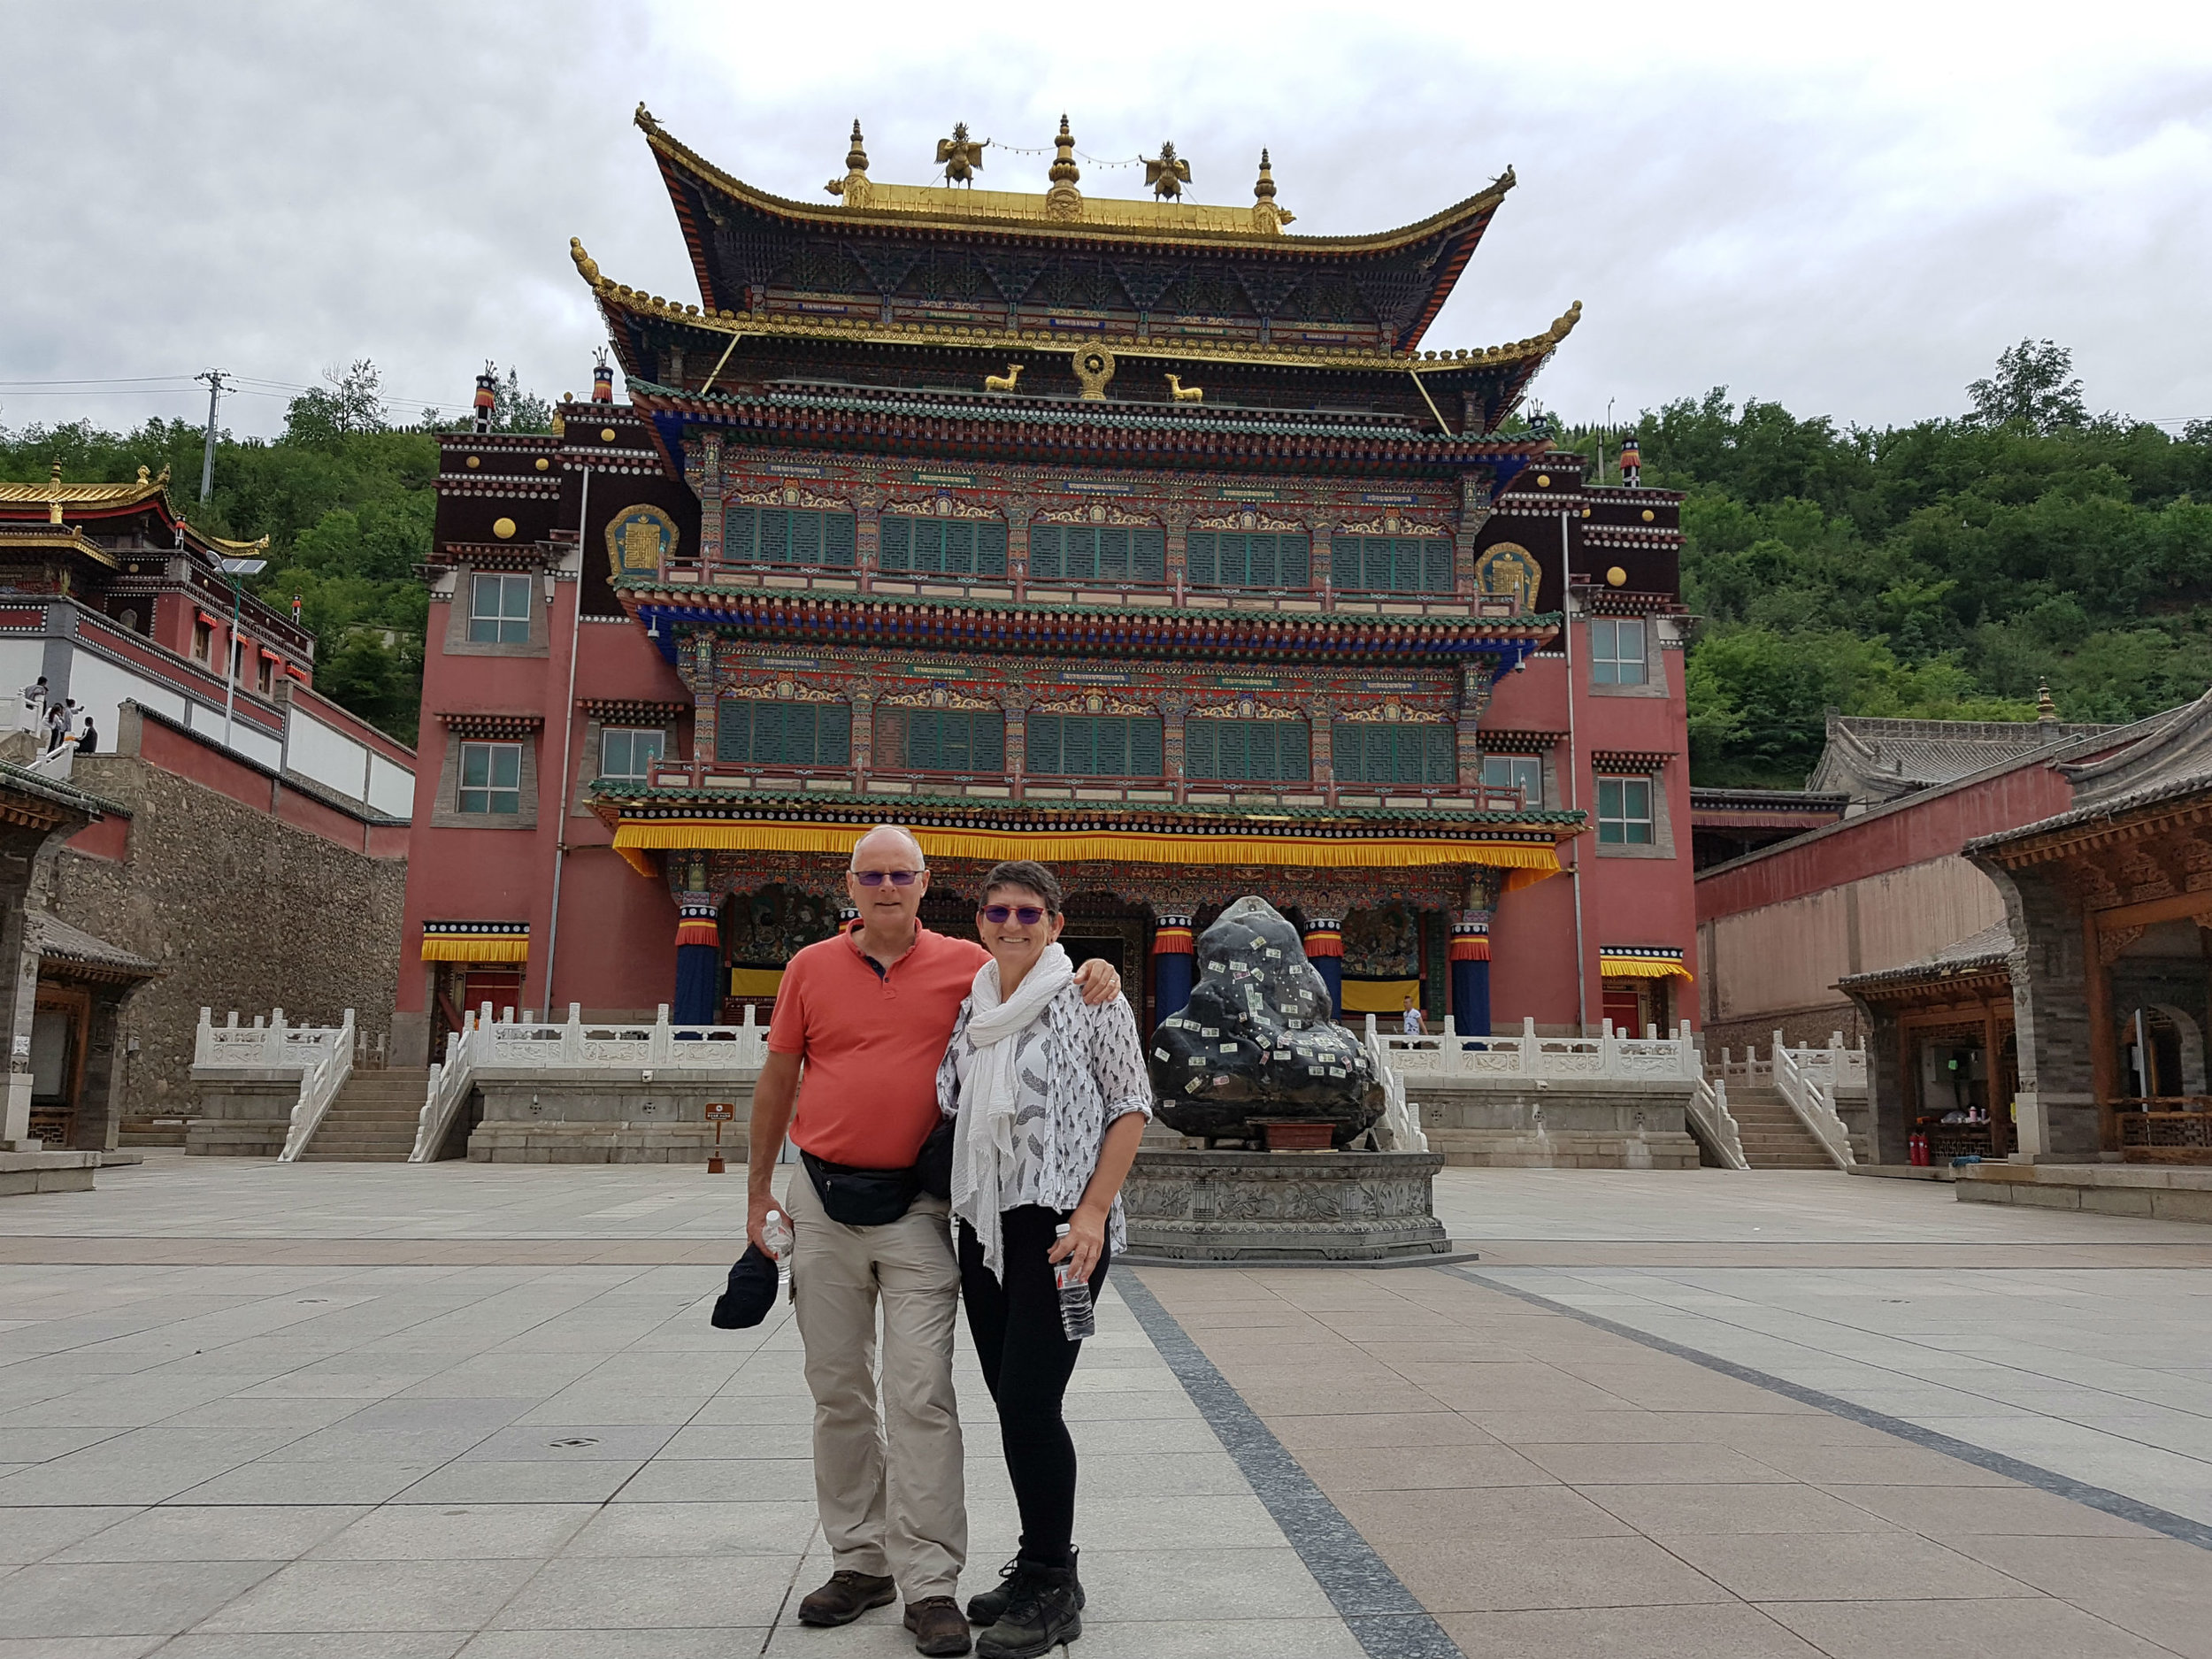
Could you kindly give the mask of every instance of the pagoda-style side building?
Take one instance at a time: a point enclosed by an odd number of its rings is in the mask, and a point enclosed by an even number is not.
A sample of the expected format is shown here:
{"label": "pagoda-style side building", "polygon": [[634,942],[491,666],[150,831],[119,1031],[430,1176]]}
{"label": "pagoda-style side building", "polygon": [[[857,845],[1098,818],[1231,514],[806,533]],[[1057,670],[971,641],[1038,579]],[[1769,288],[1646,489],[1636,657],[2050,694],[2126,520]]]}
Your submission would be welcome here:
{"label": "pagoda-style side building", "polygon": [[406,942],[426,965],[402,987],[401,1026],[428,1044],[477,1004],[710,1021],[772,999],[788,954],[837,926],[847,849],[874,822],[910,826],[931,857],[930,923],[964,930],[983,869],[1010,856],[1052,863],[1071,895],[1069,944],[1118,962],[1148,1023],[1187,994],[1192,933],[1236,895],[1256,892],[1297,919],[1349,1015],[1398,1012],[1407,996],[1466,1029],[1670,1024],[1689,1011],[1668,992],[1694,940],[1675,495],[1587,483],[1582,457],[1500,428],[1579,311],[1513,344],[1439,351],[1421,342],[1514,182],[1511,175],[1405,229],[1348,238],[1293,235],[1263,154],[1248,206],[1196,205],[1171,193],[1140,201],[1087,197],[1065,123],[1041,193],[874,181],[860,134],[820,206],[766,195],[707,164],[639,110],[696,271],[698,302],[665,301],[616,281],[572,243],[628,387],[618,405],[610,369],[546,437],[462,434],[444,440]]}

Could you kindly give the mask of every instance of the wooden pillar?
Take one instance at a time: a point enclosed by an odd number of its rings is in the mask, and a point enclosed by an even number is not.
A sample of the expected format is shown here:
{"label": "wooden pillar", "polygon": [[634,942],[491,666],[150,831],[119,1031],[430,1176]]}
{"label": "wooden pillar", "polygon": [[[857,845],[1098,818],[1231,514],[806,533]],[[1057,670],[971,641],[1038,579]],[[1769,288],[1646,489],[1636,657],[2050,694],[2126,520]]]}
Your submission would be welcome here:
{"label": "wooden pillar", "polygon": [[2101,1147],[2108,1150],[2118,1148],[2118,1137],[2114,1104],[2118,1090],[2118,1070],[2111,1000],[2110,966],[2104,960],[2096,912],[2085,910],[2083,918],[2085,985],[2089,1027],[2092,1088],[2097,1110]]}

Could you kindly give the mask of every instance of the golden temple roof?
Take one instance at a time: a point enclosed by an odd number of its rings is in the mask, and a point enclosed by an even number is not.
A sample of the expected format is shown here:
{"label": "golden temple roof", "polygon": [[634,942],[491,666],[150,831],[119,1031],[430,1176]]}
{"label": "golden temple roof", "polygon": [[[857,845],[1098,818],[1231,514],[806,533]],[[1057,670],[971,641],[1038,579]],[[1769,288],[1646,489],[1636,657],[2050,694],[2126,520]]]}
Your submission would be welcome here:
{"label": "golden temple roof", "polygon": [[1162,333],[1141,339],[1132,336],[1048,337],[1044,331],[966,325],[906,323],[791,313],[710,311],[695,303],[673,301],[609,280],[575,237],[570,250],[578,270],[605,307],[726,335],[833,340],[870,344],[950,346],[999,351],[1017,343],[1041,351],[1103,345],[1123,357],[1178,361],[1219,361],[1292,367],[1329,367],[1425,373],[1506,365],[1549,354],[1580,320],[1581,302],[1576,301],[1543,332],[1519,341],[1472,349],[1386,352],[1287,342],[1249,343]]}
{"label": "golden temple roof", "polygon": [[634,118],[663,165],[756,210],[821,230],[859,227],[979,230],[1122,242],[1262,246],[1280,253],[1339,256],[1394,251],[1480,219],[1496,208],[1517,181],[1510,167],[1481,191],[1415,224],[1359,236],[1317,236],[1286,234],[1280,226],[1294,216],[1274,205],[1275,185],[1265,166],[1252,204],[1225,205],[1085,196],[1063,179],[1044,194],[977,189],[948,184],[905,185],[880,183],[856,168],[828,187],[840,201],[829,207],[791,200],[756,188],[718,167],[672,136],[641,103]]}

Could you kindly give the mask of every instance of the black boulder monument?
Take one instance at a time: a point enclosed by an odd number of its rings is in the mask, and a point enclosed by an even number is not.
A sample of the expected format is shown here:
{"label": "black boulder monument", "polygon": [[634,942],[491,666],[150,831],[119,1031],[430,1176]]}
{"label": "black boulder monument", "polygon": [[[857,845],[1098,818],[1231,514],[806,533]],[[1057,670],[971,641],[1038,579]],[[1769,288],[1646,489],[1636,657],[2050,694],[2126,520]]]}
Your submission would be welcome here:
{"label": "black boulder monument", "polygon": [[1268,1119],[1328,1123],[1334,1148],[1345,1148],[1382,1115],[1385,1095],[1366,1046],[1334,1020],[1327,986],[1306,958],[1298,930],[1263,899],[1247,895],[1228,906],[1196,941],[1197,983],[1186,1007],[1155,1027],[1148,1058],[1160,1119],[1185,1136],[1260,1144],[1264,1135],[1256,1123]]}

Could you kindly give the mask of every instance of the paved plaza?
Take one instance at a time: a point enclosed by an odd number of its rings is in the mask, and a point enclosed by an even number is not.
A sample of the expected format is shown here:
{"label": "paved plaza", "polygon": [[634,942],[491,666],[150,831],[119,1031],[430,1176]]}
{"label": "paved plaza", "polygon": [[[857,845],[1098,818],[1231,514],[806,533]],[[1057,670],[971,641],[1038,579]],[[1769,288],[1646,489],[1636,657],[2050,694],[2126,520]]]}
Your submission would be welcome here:
{"label": "paved plaza", "polygon": [[[1481,1258],[1457,1270],[1117,1271],[1069,1400],[1085,1466],[1078,1534],[1091,1600],[1078,1655],[1620,1655],[1619,1659],[2212,1655],[2212,1228],[1955,1203],[1947,1187],[1835,1175],[1464,1171],[1439,1179],[1438,1210]],[[714,1332],[704,1315],[735,1248],[743,1178],[687,1168],[274,1164],[164,1156],[102,1173],[100,1190],[0,1202],[0,1656],[272,1655],[638,1659],[910,1654],[894,1608],[838,1632],[795,1626],[796,1599],[827,1572],[811,1505],[807,1402],[787,1307],[757,1332]],[[1012,1553],[1016,1523],[979,1377],[963,1354],[972,1541],[967,1594]]]}

